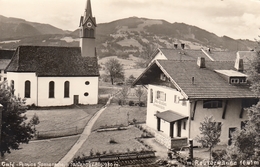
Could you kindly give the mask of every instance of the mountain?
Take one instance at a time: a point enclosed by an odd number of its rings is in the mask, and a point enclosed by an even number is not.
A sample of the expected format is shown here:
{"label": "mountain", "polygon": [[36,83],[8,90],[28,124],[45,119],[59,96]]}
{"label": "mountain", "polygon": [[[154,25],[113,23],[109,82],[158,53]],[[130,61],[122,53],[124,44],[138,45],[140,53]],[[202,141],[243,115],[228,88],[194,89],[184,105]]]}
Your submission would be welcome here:
{"label": "mountain", "polygon": [[[157,20],[144,18],[130,17],[131,18],[126,18],[107,23],[98,24],[96,38],[97,50],[99,57],[116,56],[126,58],[130,55],[139,56],[148,48],[164,47],[165,48],[173,48],[175,43],[185,43],[185,47],[189,49],[199,49],[208,47],[212,50],[227,50],[231,51],[242,50],[250,50],[255,48],[256,42],[248,40],[236,40],[226,36],[220,37],[212,33],[195,26],[188,25],[184,23],[170,23],[164,20]],[[0,48],[13,48],[23,44],[65,46],[79,46],[78,30],[71,32],[62,30],[47,24],[34,23],[25,21],[25,20],[0,16],[0,33],[4,35],[0,35]],[[8,38],[13,40],[6,41],[7,37]]]}
{"label": "mountain", "polygon": [[16,39],[26,37],[30,37],[39,35],[52,34],[66,34],[69,32],[60,29],[48,24],[34,23],[36,22],[29,22],[25,20],[21,19],[15,18],[10,17],[10,18],[0,15],[0,31],[1,37],[0,35],[0,40],[11,39]]}

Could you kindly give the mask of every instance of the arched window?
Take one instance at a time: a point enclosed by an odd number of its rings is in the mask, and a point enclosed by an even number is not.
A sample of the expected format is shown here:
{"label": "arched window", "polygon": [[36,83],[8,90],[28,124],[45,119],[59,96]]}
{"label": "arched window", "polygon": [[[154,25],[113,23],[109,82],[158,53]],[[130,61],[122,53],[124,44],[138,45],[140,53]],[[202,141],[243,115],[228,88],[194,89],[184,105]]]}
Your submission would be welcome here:
{"label": "arched window", "polygon": [[26,82],[25,80],[25,98],[30,98],[31,88],[31,82],[27,80]]}
{"label": "arched window", "polygon": [[64,95],[65,99],[67,97],[69,97],[70,86],[70,82],[68,81],[67,80],[64,84]]}
{"label": "arched window", "polygon": [[11,80],[11,86],[10,84],[12,94],[14,94],[14,80]]}
{"label": "arched window", "polygon": [[153,89],[150,89],[150,103],[153,103]]}
{"label": "arched window", "polygon": [[84,32],[85,32],[84,35],[85,37],[94,38],[94,29],[85,29]]}
{"label": "arched window", "polygon": [[50,81],[49,84],[49,98],[54,98],[55,87],[55,83],[52,81]]}

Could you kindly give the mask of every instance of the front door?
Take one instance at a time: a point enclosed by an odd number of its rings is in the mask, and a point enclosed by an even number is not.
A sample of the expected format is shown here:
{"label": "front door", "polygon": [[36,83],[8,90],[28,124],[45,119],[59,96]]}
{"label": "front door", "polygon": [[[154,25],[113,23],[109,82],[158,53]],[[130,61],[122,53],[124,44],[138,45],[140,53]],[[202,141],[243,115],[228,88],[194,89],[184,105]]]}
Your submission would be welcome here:
{"label": "front door", "polygon": [[177,121],[177,137],[181,137],[181,125],[182,121]]}
{"label": "front door", "polygon": [[79,95],[74,95],[74,105],[78,105],[79,103]]}

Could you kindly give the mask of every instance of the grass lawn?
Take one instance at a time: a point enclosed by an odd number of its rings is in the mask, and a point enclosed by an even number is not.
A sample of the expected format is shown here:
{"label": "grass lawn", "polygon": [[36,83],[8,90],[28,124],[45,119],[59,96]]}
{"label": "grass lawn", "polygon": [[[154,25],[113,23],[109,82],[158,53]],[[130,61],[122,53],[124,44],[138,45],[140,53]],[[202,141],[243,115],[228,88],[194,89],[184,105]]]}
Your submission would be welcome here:
{"label": "grass lawn", "polygon": [[28,110],[26,114],[28,118],[29,121],[34,114],[36,114],[39,118],[40,122],[41,123],[36,126],[36,130],[38,131],[40,135],[47,135],[47,134],[54,137],[59,136],[64,136],[74,134],[81,133],[86,124],[92,116],[94,114],[101,108],[101,105],[92,105],[88,106],[82,106],[79,108],[58,109],[42,110]]}
{"label": "grass lawn", "polygon": [[[90,155],[90,152],[91,148],[94,154],[95,154],[98,150],[102,155],[104,150],[106,153],[110,153],[110,151],[115,152],[113,153],[120,152],[127,152],[127,149],[131,149],[129,150],[132,151],[135,149],[140,151],[142,148],[146,148],[136,140],[135,141],[135,137],[140,137],[142,133],[140,130],[132,126],[125,130],[115,131],[95,132],[91,133],[91,134],[87,140],[80,149],[75,156],[75,157],[84,155]],[[110,144],[108,140],[113,139],[118,143],[116,144]]]}
{"label": "grass lawn", "polygon": [[[62,158],[63,158],[70,149],[72,147],[79,137],[78,136],[74,136],[72,137],[55,139],[40,141],[42,140],[31,142],[28,144],[23,144],[19,147],[23,148],[19,150],[13,150],[12,149],[11,154],[7,154],[2,159],[0,156],[0,161],[3,162],[13,162],[17,163],[21,162],[26,163],[40,163],[38,162],[47,163],[56,163]],[[19,164],[18,164],[14,166],[19,166]],[[29,165],[32,166],[34,165]]]}
{"label": "grass lawn", "polygon": [[138,122],[145,122],[146,118],[146,107],[131,106],[125,105],[126,106],[121,106],[117,104],[112,104],[107,107],[107,108],[100,116],[92,128],[92,131],[99,129],[102,126],[120,125],[122,124],[125,126],[129,125],[128,124],[128,116],[127,116],[129,113],[129,121],[131,121],[135,118],[137,121]]}

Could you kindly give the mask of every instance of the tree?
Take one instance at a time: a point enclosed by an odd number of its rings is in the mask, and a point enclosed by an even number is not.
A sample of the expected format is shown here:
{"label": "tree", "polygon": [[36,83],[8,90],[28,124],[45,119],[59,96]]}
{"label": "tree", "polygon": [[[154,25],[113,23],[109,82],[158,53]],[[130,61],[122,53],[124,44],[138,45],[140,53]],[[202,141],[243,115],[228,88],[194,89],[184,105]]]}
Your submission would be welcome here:
{"label": "tree", "polygon": [[237,129],[233,132],[232,137],[232,145],[227,147],[227,159],[230,159],[234,161],[247,160],[255,160],[260,161],[260,102],[258,102],[258,104],[251,107],[251,108],[247,109],[248,111],[248,120],[244,128],[240,130],[241,129]]}
{"label": "tree", "polygon": [[107,74],[111,76],[110,77],[112,85],[114,84],[114,80],[117,79],[125,80],[124,79],[124,74],[123,65],[118,62],[120,61],[116,60],[118,59],[112,58],[108,60],[105,64]]}
{"label": "tree", "polygon": [[31,119],[30,122],[31,125],[33,125],[34,129],[35,132],[36,130],[35,126],[39,124],[40,122],[39,118],[36,114],[36,112]]}
{"label": "tree", "polygon": [[135,88],[135,94],[138,98],[138,101],[140,105],[141,99],[144,95],[145,93],[144,89],[140,86],[137,86],[137,88]]}
{"label": "tree", "polygon": [[153,57],[152,56],[155,50],[156,50],[156,46],[155,45],[151,43],[148,43],[144,45],[143,50],[144,51],[142,51],[140,56],[143,60],[137,62],[137,66],[139,66],[143,68],[147,67],[148,63],[149,64]]}
{"label": "tree", "polygon": [[127,86],[128,85],[132,85],[132,84],[135,80],[136,78],[132,75],[131,74],[127,80],[126,81]]}
{"label": "tree", "polygon": [[130,90],[129,86],[125,85],[124,84],[120,91],[118,95],[120,96],[118,96],[119,100],[119,104],[122,105],[126,104],[126,100],[130,92]]}
{"label": "tree", "polygon": [[199,143],[201,143],[203,148],[209,148],[210,154],[210,161],[211,159],[212,153],[212,149],[220,142],[221,128],[222,125],[214,120],[213,116],[207,117],[207,115],[204,119],[204,121],[200,123],[201,127],[200,125],[199,130],[202,132],[199,134],[203,135],[201,136],[202,137],[198,136],[194,139]]}
{"label": "tree", "polygon": [[0,103],[1,103],[3,107],[2,114],[2,134],[0,144],[0,148],[1,156],[3,157],[5,153],[11,153],[11,149],[18,149],[21,142],[22,143],[28,143],[31,138],[33,138],[34,134],[34,130],[32,129],[32,125],[30,122],[26,123],[27,118],[25,114],[26,112],[25,100],[22,99],[13,95],[12,92],[12,88],[8,87],[6,83],[1,83],[0,86]]}

